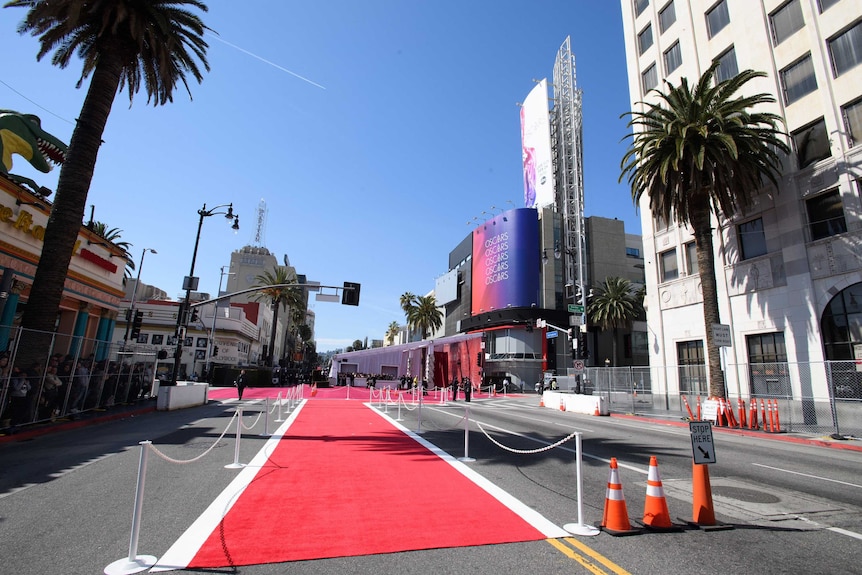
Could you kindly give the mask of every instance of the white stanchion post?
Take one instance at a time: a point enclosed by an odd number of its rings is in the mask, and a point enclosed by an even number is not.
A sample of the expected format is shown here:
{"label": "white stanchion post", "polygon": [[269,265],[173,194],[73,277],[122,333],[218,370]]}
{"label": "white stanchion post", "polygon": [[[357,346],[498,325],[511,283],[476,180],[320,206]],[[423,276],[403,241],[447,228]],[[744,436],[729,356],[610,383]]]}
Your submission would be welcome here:
{"label": "white stanchion post", "polygon": [[242,431],[242,420],[243,412],[240,406],[237,410],[237,426],[236,430],[235,453],[235,457],[234,462],[225,466],[226,469],[236,469],[243,468],[246,466],[239,462],[240,442]]}
{"label": "white stanchion post", "polygon": [[458,458],[459,461],[466,462],[472,462],[477,461],[469,456],[469,433],[470,411],[470,407],[466,406],[465,412],[464,443],[464,455],[462,458]]}
{"label": "white stanchion post", "polygon": [[422,406],[423,404],[422,395],[420,392],[419,396],[417,412],[418,412],[418,416],[417,429],[416,434],[420,435],[423,433],[421,428],[422,414]]}
{"label": "white stanchion post", "polygon": [[576,472],[577,494],[577,523],[564,524],[563,529],[575,535],[588,536],[596,536],[600,531],[598,528],[585,524],[583,520],[582,474],[582,442],[581,433],[577,432],[575,436],[576,442]]}
{"label": "white stanchion post", "polygon": [[105,575],[122,575],[136,573],[150,569],[157,561],[156,557],[147,555],[137,556],[140,527],[148,454],[151,441],[142,441],[140,458],[132,520],[132,526],[128,556],[112,563],[105,567],[104,571]]}
{"label": "white stanchion post", "polygon": [[282,410],[282,399],[281,392],[279,392],[276,401],[278,409],[278,417],[273,421],[280,423],[284,421]]}
{"label": "white stanchion post", "polygon": [[259,434],[260,437],[270,437],[271,435],[268,431],[268,427],[269,405],[269,398],[266,396],[265,401],[264,429],[262,433]]}
{"label": "white stanchion post", "polygon": [[403,421],[401,417],[401,404],[403,400],[402,396],[399,393],[398,398],[398,415],[396,421],[401,422],[399,421]]}

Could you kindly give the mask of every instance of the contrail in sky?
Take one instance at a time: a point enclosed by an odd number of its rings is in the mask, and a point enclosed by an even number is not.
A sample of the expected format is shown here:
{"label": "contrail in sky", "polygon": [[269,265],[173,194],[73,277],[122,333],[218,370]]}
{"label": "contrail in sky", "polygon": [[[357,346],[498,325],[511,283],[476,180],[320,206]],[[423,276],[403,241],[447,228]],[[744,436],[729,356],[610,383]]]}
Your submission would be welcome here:
{"label": "contrail in sky", "polygon": [[277,64],[240,47],[224,40],[217,36],[208,33],[207,35],[212,37],[221,42],[231,47],[252,57],[291,75],[321,89],[326,90],[324,86],[317,83]]}

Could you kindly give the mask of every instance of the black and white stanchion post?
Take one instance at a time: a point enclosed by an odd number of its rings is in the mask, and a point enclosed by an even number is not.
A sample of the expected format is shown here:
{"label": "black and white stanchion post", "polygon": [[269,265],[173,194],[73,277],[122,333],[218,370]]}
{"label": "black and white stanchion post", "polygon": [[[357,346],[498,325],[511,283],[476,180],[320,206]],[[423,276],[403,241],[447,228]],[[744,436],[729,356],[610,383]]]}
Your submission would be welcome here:
{"label": "black and white stanchion post", "polygon": [[595,527],[585,524],[583,520],[582,474],[582,442],[581,433],[577,432],[575,436],[576,442],[576,472],[577,494],[577,523],[564,524],[563,529],[575,535],[588,536],[595,536],[601,531]]}
{"label": "black and white stanchion post", "polygon": [[137,549],[139,537],[144,488],[149,448],[151,441],[142,441],[138,475],[132,521],[132,526],[128,556],[112,563],[105,567],[104,571],[105,575],[123,575],[136,573],[150,569],[157,561],[156,557],[147,555],[137,555]]}
{"label": "black and white stanchion post", "polygon": [[225,466],[226,469],[236,469],[243,468],[246,466],[239,462],[240,442],[242,431],[242,423],[243,411],[241,407],[239,407],[236,414],[237,422],[235,448],[235,457],[234,462]]}
{"label": "black and white stanchion post", "polygon": [[459,461],[464,462],[472,462],[477,461],[469,456],[469,432],[470,412],[470,407],[466,405],[464,421],[465,419],[464,436],[464,456],[458,459]]}

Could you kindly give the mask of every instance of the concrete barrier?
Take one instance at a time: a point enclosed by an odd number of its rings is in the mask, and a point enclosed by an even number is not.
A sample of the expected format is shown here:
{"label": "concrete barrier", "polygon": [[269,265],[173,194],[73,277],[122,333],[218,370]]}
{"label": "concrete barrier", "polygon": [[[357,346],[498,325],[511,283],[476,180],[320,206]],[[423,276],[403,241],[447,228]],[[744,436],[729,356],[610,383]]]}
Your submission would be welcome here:
{"label": "concrete barrier", "polygon": [[543,403],[545,408],[554,409],[564,411],[594,415],[598,411],[599,415],[609,415],[609,409],[603,396],[577,394],[558,391],[552,391],[548,390],[543,392]]}
{"label": "concrete barrier", "polygon": [[176,386],[159,386],[158,391],[156,409],[160,411],[168,411],[207,404],[209,384],[205,383],[200,383],[188,381],[178,382]]}

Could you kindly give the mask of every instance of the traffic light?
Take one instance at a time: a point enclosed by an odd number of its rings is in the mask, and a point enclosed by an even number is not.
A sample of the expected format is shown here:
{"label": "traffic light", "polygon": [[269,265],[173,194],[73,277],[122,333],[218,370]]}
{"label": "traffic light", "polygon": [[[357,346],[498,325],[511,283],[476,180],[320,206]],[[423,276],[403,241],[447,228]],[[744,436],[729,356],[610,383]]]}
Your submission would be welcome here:
{"label": "traffic light", "polygon": [[342,294],[342,304],[347,305],[358,306],[360,297],[360,283],[352,282],[344,282],[343,285],[344,288]]}
{"label": "traffic light", "polygon": [[481,366],[482,364],[482,354],[481,352],[477,352],[476,357],[476,364],[477,366]]}
{"label": "traffic light", "polygon": [[141,330],[143,318],[143,310],[136,310],[133,321],[131,331],[131,339],[138,339]]}
{"label": "traffic light", "polygon": [[585,359],[589,357],[589,350],[587,344],[588,340],[587,337],[587,333],[581,332],[579,335],[579,350],[581,358]]}
{"label": "traffic light", "polygon": [[198,308],[194,307],[196,308],[191,308],[190,321],[191,322],[189,323],[198,321]]}
{"label": "traffic light", "polygon": [[214,346],[213,349],[212,355],[214,356],[218,356],[219,352],[219,350],[218,346]]}

